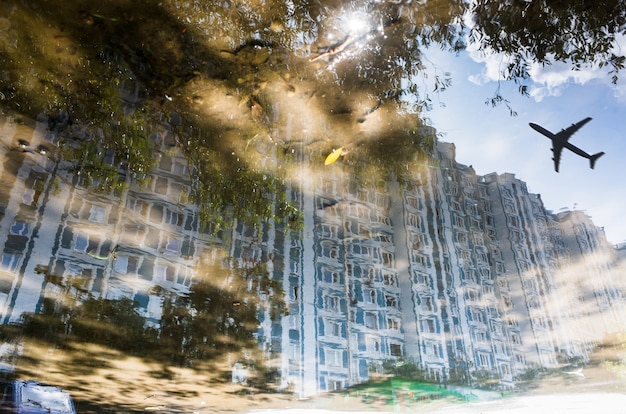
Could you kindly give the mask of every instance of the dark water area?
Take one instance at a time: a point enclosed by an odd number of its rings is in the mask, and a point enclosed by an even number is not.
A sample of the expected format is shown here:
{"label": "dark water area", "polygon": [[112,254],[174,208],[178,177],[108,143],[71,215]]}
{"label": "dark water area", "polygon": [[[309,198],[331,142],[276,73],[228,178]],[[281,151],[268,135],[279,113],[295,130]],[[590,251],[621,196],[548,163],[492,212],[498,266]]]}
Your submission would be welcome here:
{"label": "dark water area", "polygon": [[[606,360],[622,372],[626,287],[620,256],[588,218],[574,211],[553,216],[520,181],[508,175],[478,176],[472,167],[456,163],[453,145],[438,142],[436,130],[424,120],[432,101],[452,85],[452,79],[423,55],[428,46],[459,54],[472,41],[516,57],[502,75],[524,86],[526,63],[554,56],[575,65],[586,61],[621,67],[624,58],[607,53],[606,43],[625,22],[622,3],[591,12],[579,2],[562,6],[499,2],[428,1],[420,2],[144,1],[3,1],[0,5],[0,199],[0,377],[4,380],[31,379],[59,386],[72,394],[78,412],[215,412],[286,406],[294,401],[392,376],[428,383],[429,393],[463,399],[460,393],[431,391],[451,384],[508,392],[525,381]],[[598,47],[590,48],[561,27],[562,16],[575,16],[570,28]],[[616,352],[600,360],[591,357],[609,337]],[[528,28],[539,21],[550,23],[528,35]],[[561,41],[545,44],[556,32],[562,33]],[[473,16],[474,27],[467,28],[466,12]],[[508,30],[510,43],[495,35]],[[507,104],[498,93],[490,103]],[[394,392],[418,395],[404,386]]]}

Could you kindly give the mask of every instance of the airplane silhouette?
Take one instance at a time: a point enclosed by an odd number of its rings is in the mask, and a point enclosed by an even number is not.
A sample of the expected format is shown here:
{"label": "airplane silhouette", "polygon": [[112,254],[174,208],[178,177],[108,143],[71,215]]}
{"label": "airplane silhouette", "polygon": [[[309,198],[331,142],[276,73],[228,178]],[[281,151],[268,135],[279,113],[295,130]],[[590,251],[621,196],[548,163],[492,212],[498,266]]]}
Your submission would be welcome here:
{"label": "airplane silhouette", "polygon": [[601,152],[591,155],[585,152],[579,148],[569,143],[568,142],[569,138],[579,129],[593,118],[588,117],[575,124],[573,124],[569,127],[560,131],[559,133],[555,134],[536,124],[530,122],[529,126],[552,140],[552,148],[555,171],[559,173],[559,166],[562,149],[566,148],[580,156],[590,160],[590,166],[593,170],[596,160],[605,153]]}

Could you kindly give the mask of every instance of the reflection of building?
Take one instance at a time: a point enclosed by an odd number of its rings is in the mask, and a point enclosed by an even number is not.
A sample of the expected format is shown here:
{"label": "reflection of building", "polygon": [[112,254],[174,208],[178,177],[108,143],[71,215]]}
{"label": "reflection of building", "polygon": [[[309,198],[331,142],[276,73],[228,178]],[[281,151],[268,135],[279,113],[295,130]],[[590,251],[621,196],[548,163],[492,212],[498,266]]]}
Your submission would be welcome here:
{"label": "reflection of building", "polygon": [[[203,234],[198,231],[197,208],[183,204],[189,191],[189,179],[186,160],[170,143],[171,135],[166,134],[155,143],[159,162],[145,190],[128,180],[126,188],[118,194],[93,194],[80,186],[81,175],[69,172],[68,165],[54,161],[54,151],[49,154],[11,150],[4,153],[3,183],[13,185],[2,192],[3,215],[2,229],[9,229],[0,233],[0,242],[4,244],[3,268],[18,276],[13,281],[3,277],[3,319],[4,323],[18,321],[24,311],[38,311],[44,297],[62,293],[55,284],[49,283],[49,278],[63,278],[68,286],[90,292],[96,297],[113,298],[124,296],[134,299],[145,316],[157,323],[160,316],[160,299],[149,292],[156,284],[175,292],[188,290],[193,278],[192,264],[196,249],[203,249]],[[14,148],[18,139],[28,143],[29,149],[43,143],[54,149],[54,135],[46,132],[47,123],[32,125],[18,125],[8,122],[3,125],[3,138],[7,147]],[[119,161],[110,156],[108,161],[112,166]]]}
{"label": "reflection of building", "polygon": [[613,269],[617,263],[614,250],[586,215],[577,211],[555,215],[545,210],[539,196],[529,193],[524,183],[510,174],[478,176],[471,167],[456,163],[453,144],[439,143],[432,165],[418,165],[408,186],[382,182],[375,188],[361,188],[354,180],[342,176],[339,165],[328,175],[302,181],[302,204],[306,219],[303,241],[291,246],[293,264],[286,290],[301,293],[291,311],[283,339],[285,375],[301,387],[296,390],[304,395],[334,389],[365,380],[385,360],[402,359],[415,361],[432,381],[498,382],[504,386],[513,386],[516,377],[535,366],[553,367],[572,358],[586,360],[592,345],[608,333],[625,329],[625,286]]}
{"label": "reflection of building", "polygon": [[[3,323],[18,322],[24,312],[39,312],[48,297],[87,291],[100,298],[132,297],[140,313],[154,326],[159,325],[163,298],[152,290],[156,285],[175,293],[187,292],[199,271],[193,265],[212,243],[221,243],[237,267],[253,269],[259,262],[266,265],[267,279],[251,286],[266,305],[259,313],[258,343],[296,392],[302,397],[364,381],[387,360],[415,361],[433,381],[482,381],[492,378],[512,387],[515,377],[536,365],[554,366],[566,358],[587,358],[590,347],[607,333],[625,328],[626,288],[615,269],[617,256],[600,231],[583,212],[576,211],[553,214],[545,210],[539,196],[529,193],[525,184],[510,174],[478,176],[471,167],[456,163],[453,144],[439,143],[432,163],[416,165],[409,185],[381,181],[367,188],[342,173],[340,163],[329,167],[329,175],[301,173],[288,195],[304,212],[304,230],[299,233],[286,231],[281,223],[268,223],[262,235],[240,224],[223,240],[209,239],[201,230],[196,206],[186,204],[191,185],[186,160],[174,146],[172,134],[166,131],[154,141],[158,163],[146,188],[138,188],[129,177],[125,188],[117,194],[91,194],[81,187],[79,174],[70,173],[66,165],[54,161],[54,137],[42,122],[23,125],[2,121],[0,132],[6,150],[0,163],[0,245],[3,249],[0,285],[0,308]],[[28,142],[28,149],[46,145],[53,152],[23,151],[17,140]],[[284,293],[284,303],[275,297],[281,289]],[[64,280],[64,284],[50,283],[53,278]],[[72,292],[61,291],[61,286],[71,286]],[[277,313],[277,305],[287,309]]]}

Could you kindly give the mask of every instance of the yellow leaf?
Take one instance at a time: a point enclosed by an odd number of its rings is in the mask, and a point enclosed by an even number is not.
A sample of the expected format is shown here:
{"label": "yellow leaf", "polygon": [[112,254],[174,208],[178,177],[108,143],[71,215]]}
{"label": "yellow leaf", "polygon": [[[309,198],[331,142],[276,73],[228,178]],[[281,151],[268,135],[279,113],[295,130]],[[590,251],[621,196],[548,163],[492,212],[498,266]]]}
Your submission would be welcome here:
{"label": "yellow leaf", "polygon": [[332,151],[326,158],[324,163],[325,165],[329,165],[337,161],[340,156],[342,155],[343,151],[343,146]]}

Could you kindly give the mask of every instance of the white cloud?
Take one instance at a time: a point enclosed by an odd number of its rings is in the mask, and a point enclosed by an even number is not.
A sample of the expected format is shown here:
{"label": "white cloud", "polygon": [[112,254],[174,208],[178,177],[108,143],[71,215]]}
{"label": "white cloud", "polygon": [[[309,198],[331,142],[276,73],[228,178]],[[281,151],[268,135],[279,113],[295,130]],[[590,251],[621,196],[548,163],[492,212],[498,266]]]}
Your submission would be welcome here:
{"label": "white cloud", "polygon": [[[549,65],[543,65],[536,63],[531,64],[528,72],[532,82],[529,89],[530,95],[538,102],[549,96],[560,96],[565,88],[571,84],[583,85],[591,81],[600,81],[610,87],[618,100],[626,103],[626,83],[623,79],[624,75],[622,75],[616,86],[611,83],[610,67],[601,68],[597,65],[593,65],[576,70],[572,69],[570,64],[562,62],[554,62]],[[470,44],[467,49],[467,53],[472,60],[483,65],[483,69],[478,73],[468,76],[468,80],[477,85],[481,85],[502,80],[501,75],[502,69],[510,62],[510,58],[502,53],[486,53],[479,50],[475,44]],[[626,36],[620,35],[616,41],[615,52],[618,56],[622,50],[626,50]]]}
{"label": "white cloud", "polygon": [[502,53],[493,53],[487,54],[477,49],[476,44],[470,44],[466,50],[469,56],[474,62],[483,64],[484,68],[480,73],[468,76],[468,80],[473,83],[480,86],[490,82],[501,80],[501,68],[508,63],[509,58]]}

